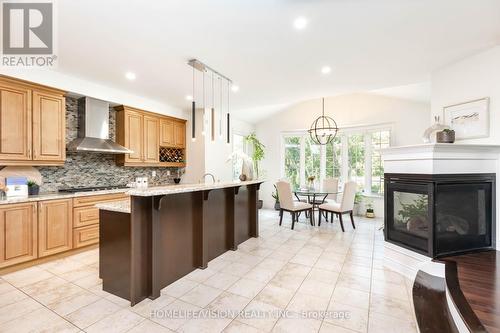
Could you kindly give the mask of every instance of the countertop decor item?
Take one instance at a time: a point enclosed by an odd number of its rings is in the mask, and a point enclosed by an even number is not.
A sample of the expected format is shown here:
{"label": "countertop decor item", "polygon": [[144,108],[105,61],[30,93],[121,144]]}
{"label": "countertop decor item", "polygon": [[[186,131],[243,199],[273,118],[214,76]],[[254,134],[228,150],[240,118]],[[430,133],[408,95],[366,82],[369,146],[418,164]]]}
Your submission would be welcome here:
{"label": "countertop decor item", "polygon": [[445,124],[449,125],[451,129],[455,130],[457,140],[489,137],[489,129],[490,125],[489,114],[489,98],[483,98],[444,107],[443,111],[444,115]]}
{"label": "countertop decor item", "polygon": [[28,195],[38,195],[39,193],[40,186],[39,185],[36,181],[32,180],[28,180],[26,184],[27,184],[28,188]]}
{"label": "countertop decor item", "polygon": [[308,132],[313,142],[320,145],[324,145],[328,144],[333,141],[336,136],[339,129],[336,122],[333,118],[324,115],[324,97],[322,100],[322,115],[314,120]]}
{"label": "countertop decor item", "polygon": [[436,133],[445,129],[448,129],[449,127],[440,123],[440,117],[435,115],[434,120],[434,124],[425,130],[422,138],[424,143],[429,143],[433,142],[436,138],[435,132]]}
{"label": "countertop decor item", "polygon": [[436,139],[437,143],[454,143],[455,141],[455,130],[445,129],[436,133]]}

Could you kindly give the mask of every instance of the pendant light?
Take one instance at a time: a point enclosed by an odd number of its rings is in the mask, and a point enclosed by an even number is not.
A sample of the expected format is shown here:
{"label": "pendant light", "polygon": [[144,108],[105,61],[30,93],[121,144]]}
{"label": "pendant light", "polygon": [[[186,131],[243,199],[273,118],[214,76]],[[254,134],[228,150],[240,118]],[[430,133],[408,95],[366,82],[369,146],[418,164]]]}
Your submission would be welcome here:
{"label": "pendant light", "polygon": [[308,132],[313,142],[320,145],[325,145],[331,143],[336,136],[339,129],[334,119],[330,117],[324,115],[324,97],[322,100],[322,115],[314,120]]}
{"label": "pendant light", "polygon": [[202,124],[202,136],[205,136],[206,132],[205,131],[205,111],[206,107],[205,90],[205,73],[203,70],[202,75],[203,73],[202,87],[203,91],[202,96],[203,101]]}
{"label": "pendant light", "polygon": [[193,100],[192,101],[192,117],[191,121],[192,125],[192,141],[194,142],[196,139],[196,126],[195,128],[196,122],[196,114],[195,91],[195,69],[193,66],[193,89],[192,96]]}
{"label": "pendant light", "polygon": [[230,82],[228,79],[227,84],[227,144],[230,144],[230,105]]}
{"label": "pendant light", "polygon": [[212,73],[212,99],[211,118],[211,140],[214,141],[215,141],[215,98],[214,78],[214,73]]}

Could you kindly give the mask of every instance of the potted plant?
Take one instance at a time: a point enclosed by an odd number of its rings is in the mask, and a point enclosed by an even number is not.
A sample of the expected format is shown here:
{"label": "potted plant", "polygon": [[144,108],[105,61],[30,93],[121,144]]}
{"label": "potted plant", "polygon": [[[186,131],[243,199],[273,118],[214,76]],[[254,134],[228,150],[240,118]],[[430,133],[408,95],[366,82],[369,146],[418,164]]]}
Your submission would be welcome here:
{"label": "potted plant", "polygon": [[[245,142],[249,143],[252,147],[252,158],[254,166],[255,173],[256,175],[256,179],[259,179],[259,172],[260,174],[259,166],[259,162],[264,159],[265,154],[264,150],[265,146],[258,140],[255,133],[250,134],[245,137]],[[263,200],[258,200],[258,209],[261,209],[263,206]]]}
{"label": "potted plant", "polygon": [[451,129],[443,129],[443,130],[436,133],[436,141],[439,143],[454,143],[455,141],[455,131]]}
{"label": "potted plant", "polygon": [[28,195],[38,195],[39,193],[39,185],[33,180],[29,180],[27,181],[28,191]]}
{"label": "potted plant", "polygon": [[368,218],[374,218],[375,216],[373,206],[373,202],[374,201],[370,200],[365,203],[366,208],[366,211],[365,216]]}
{"label": "potted plant", "polygon": [[280,210],[280,204],[279,197],[276,185],[274,185],[275,190],[276,191],[272,192],[272,196],[275,200],[275,204],[274,206],[275,210]]}
{"label": "potted plant", "polygon": [[355,215],[359,215],[359,208],[360,204],[362,201],[362,196],[361,192],[356,192],[354,201],[353,214]]}

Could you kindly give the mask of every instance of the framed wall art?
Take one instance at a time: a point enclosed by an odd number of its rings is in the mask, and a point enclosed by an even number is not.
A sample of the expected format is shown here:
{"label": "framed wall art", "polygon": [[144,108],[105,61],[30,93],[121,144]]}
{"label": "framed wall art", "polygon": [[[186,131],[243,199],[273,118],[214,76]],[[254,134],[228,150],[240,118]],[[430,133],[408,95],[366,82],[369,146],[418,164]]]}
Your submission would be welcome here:
{"label": "framed wall art", "polygon": [[443,108],[444,118],[444,123],[454,130],[457,140],[489,137],[489,98],[483,98],[462,103],[447,106]]}

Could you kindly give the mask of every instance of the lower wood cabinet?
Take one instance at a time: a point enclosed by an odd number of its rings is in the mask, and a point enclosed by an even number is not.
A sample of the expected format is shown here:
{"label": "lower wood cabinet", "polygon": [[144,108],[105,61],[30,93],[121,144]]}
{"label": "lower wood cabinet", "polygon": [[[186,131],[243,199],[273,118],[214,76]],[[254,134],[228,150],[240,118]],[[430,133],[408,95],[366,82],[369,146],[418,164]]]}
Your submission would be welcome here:
{"label": "lower wood cabinet", "polygon": [[74,241],[74,248],[77,248],[97,243],[99,242],[99,225],[92,225],[85,227],[75,228],[73,233]]}
{"label": "lower wood cabinet", "polygon": [[39,257],[51,255],[69,250],[73,248],[73,237],[72,233],[73,229],[73,214],[72,199],[65,199],[61,200],[57,200],[43,201],[38,203],[38,238]]}
{"label": "lower wood cabinet", "polygon": [[38,255],[37,250],[37,203],[23,203],[21,204],[16,204],[0,206],[0,268],[36,259]]}

